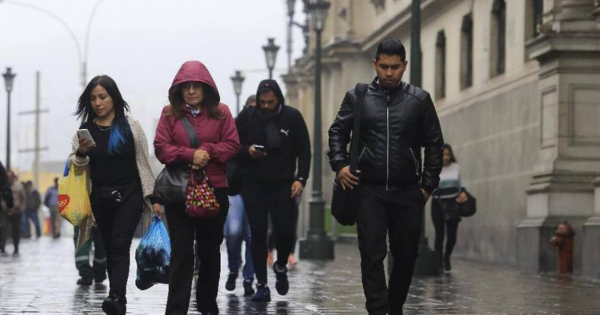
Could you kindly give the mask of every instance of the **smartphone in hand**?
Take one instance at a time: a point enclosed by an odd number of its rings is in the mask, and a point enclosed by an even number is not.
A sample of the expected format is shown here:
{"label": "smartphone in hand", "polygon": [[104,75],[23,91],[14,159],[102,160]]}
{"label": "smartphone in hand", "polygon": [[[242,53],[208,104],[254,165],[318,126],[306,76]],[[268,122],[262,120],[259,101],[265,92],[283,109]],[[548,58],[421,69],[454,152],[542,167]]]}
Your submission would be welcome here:
{"label": "smartphone in hand", "polygon": [[77,132],[79,138],[82,139],[86,139],[90,141],[95,144],[95,142],[91,135],[91,134],[88,129],[79,129]]}
{"label": "smartphone in hand", "polygon": [[262,145],[254,145],[254,147],[257,151],[261,152],[265,152],[265,147]]}

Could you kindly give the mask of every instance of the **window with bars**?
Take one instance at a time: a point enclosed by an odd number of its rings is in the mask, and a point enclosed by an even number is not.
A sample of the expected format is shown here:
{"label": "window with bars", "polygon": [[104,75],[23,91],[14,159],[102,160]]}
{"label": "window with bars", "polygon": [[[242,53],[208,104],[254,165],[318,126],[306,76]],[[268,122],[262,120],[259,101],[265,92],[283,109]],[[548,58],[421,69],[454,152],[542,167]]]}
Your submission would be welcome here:
{"label": "window with bars", "polygon": [[506,53],[505,55],[506,32],[506,4],[504,0],[494,0],[491,15],[491,32],[490,36],[491,42],[490,56],[491,60],[491,77],[494,77],[505,72],[505,61]]}
{"label": "window with bars", "polygon": [[446,39],[444,31],[440,31],[437,36],[436,47],[436,90],[436,99],[441,99],[445,97],[446,85]]}
{"label": "window with bars", "polygon": [[463,17],[461,28],[461,49],[460,80],[461,90],[472,86],[473,82],[473,24],[472,15],[468,14]]}
{"label": "window with bars", "polygon": [[533,22],[532,20],[533,25],[531,25],[531,26],[533,30],[533,37],[537,37],[540,33],[540,27],[543,21],[543,0],[532,0],[533,4]]}

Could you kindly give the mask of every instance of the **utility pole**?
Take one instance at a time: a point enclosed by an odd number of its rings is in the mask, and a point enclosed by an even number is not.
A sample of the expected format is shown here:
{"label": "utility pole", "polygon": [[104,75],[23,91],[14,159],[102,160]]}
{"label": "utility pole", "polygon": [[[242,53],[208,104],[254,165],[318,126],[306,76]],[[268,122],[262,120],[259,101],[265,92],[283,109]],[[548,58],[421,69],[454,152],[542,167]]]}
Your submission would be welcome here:
{"label": "utility pole", "polygon": [[34,163],[33,167],[34,171],[34,177],[35,187],[41,192],[40,181],[40,151],[48,150],[48,147],[40,148],[40,114],[49,112],[46,110],[40,110],[40,71],[37,71],[36,74],[36,97],[35,95],[36,102],[34,111],[24,112],[18,113],[21,115],[26,115],[35,114],[35,144],[34,148],[30,149],[19,150],[20,153],[30,152],[34,152]]}

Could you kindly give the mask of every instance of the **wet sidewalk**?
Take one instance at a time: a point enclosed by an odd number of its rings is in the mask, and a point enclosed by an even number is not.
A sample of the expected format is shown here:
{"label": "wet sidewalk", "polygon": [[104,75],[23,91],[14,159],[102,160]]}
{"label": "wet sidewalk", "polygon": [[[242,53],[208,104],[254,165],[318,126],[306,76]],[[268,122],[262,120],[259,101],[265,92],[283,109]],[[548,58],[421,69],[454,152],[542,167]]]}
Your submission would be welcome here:
{"label": "wet sidewalk", "polygon": [[[579,279],[542,274],[524,273],[507,267],[455,260],[452,273],[438,277],[414,279],[404,314],[600,314],[600,283]],[[83,288],[75,284],[78,278],[74,263],[73,242],[68,237],[55,240],[44,237],[38,240],[23,240],[20,256],[5,255],[0,257],[0,314],[103,314],[100,307],[108,291],[108,281]],[[290,270],[290,292],[285,296],[279,296],[274,289],[274,277],[269,274],[273,300],[269,303],[255,303],[244,297],[240,279],[234,292],[225,291],[224,284],[227,273],[226,264],[226,254],[223,250],[223,264],[218,303],[222,314],[366,314],[364,307],[364,298],[360,281],[358,251],[356,245],[336,244],[336,260],[327,262],[300,261],[296,267]],[[135,264],[133,258],[128,287],[128,314],[164,314],[167,292],[167,285],[157,285],[145,291],[141,291],[135,287]],[[199,314],[193,311],[194,302],[192,297],[190,314]],[[7,246],[8,253],[12,253],[12,246]]]}

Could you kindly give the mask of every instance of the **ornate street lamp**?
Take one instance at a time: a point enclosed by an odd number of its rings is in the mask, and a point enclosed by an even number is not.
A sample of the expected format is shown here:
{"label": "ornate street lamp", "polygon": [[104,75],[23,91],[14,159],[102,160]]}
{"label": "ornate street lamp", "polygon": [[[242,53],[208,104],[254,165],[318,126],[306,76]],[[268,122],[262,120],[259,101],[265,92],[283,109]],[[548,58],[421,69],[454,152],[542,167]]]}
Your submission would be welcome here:
{"label": "ornate street lamp", "polygon": [[287,43],[288,63],[288,68],[291,68],[292,62],[292,46],[293,41],[292,30],[293,26],[297,26],[302,30],[304,38],[305,43],[305,47],[303,51],[305,55],[307,52],[309,33],[309,20],[308,22],[309,10],[308,8],[309,4],[309,0],[303,0],[304,6],[304,12],[306,16],[306,21],[304,25],[294,21],[295,8],[295,4],[296,0],[286,0],[287,7],[288,11],[289,22],[288,27]]}
{"label": "ornate street lamp", "polygon": [[242,89],[242,85],[245,79],[245,76],[239,70],[235,70],[235,75],[231,77],[231,79],[233,83],[234,88],[234,92],[236,95],[236,116],[239,112],[240,104],[240,97]]}
{"label": "ornate street lamp", "polygon": [[13,85],[16,74],[12,72],[12,67],[7,67],[6,71],[3,75],[5,82],[5,87],[7,94],[7,143],[6,141],[7,149],[6,167],[7,171],[11,169],[10,159],[11,155],[11,150],[10,146],[11,142],[11,135],[10,137],[11,125],[10,121],[11,115],[11,93],[13,89]]}
{"label": "ornate street lamp", "polygon": [[309,8],[312,18],[312,27],[316,34],[315,63],[315,82],[314,93],[315,99],[314,122],[313,153],[312,194],[309,202],[310,216],[309,230],[305,239],[301,240],[300,245],[300,258],[309,259],[334,259],[334,243],[327,235],[324,228],[325,222],[325,202],[322,195],[322,137],[321,114],[321,34],[324,28],[330,3],[325,1],[317,1],[309,4]]}
{"label": "ornate street lamp", "polygon": [[274,40],[276,39],[272,38],[268,38],[268,44],[262,47],[265,53],[266,60],[268,69],[269,69],[269,79],[272,79],[272,73],[275,66],[277,54],[280,47],[276,45],[275,46]]}

